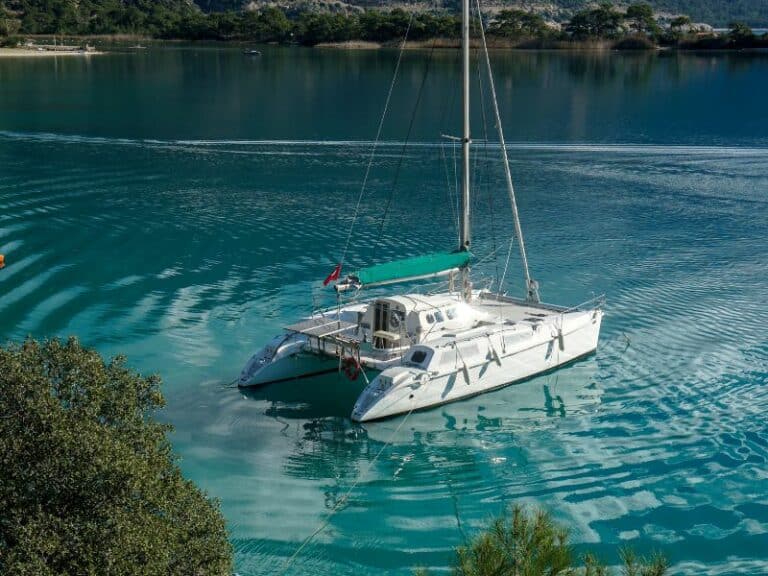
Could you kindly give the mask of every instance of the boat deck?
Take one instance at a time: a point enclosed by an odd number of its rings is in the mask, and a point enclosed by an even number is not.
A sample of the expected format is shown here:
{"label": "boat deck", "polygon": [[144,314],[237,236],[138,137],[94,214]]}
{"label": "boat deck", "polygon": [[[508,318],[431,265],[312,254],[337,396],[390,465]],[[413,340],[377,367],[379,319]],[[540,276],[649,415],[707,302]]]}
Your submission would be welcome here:
{"label": "boat deck", "polygon": [[548,308],[542,308],[537,305],[527,304],[521,304],[513,302],[503,302],[485,299],[472,303],[474,308],[506,323],[527,322],[536,323],[541,322],[546,318],[562,315],[562,310],[555,310]]}
{"label": "boat deck", "polygon": [[311,337],[322,338],[339,335],[349,331],[354,332],[358,327],[356,323],[325,317],[314,317],[286,327],[284,329],[289,332],[300,333]]}
{"label": "boat deck", "polygon": [[[360,310],[365,306],[358,303],[353,306],[341,309],[341,315],[336,312],[310,318],[285,327],[286,331],[304,335],[309,338],[310,346],[319,353],[338,357],[343,356],[354,355],[359,363],[366,367],[380,370],[398,363],[411,345],[410,340],[402,347],[387,349],[373,349],[370,342],[361,342],[358,323],[342,319],[349,310]],[[459,335],[450,330],[440,329],[424,335],[421,343],[428,344],[448,337],[455,339],[464,335],[469,338],[477,337],[478,334],[499,325],[526,324],[532,325],[546,322],[573,309],[547,304],[535,304],[521,300],[488,293],[477,295],[470,305],[486,319],[479,325]]]}

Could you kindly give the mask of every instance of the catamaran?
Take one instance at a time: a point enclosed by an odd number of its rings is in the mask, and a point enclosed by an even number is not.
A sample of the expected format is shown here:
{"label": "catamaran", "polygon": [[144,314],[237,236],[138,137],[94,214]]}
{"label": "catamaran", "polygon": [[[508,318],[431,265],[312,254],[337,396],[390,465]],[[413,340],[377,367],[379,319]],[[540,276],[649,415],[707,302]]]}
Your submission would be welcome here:
{"label": "catamaran", "polygon": [[[249,359],[237,381],[240,387],[253,387],[338,371],[355,381],[362,375],[367,383],[352,409],[351,419],[361,422],[381,419],[460,400],[512,384],[571,363],[596,351],[603,314],[601,296],[575,308],[544,303],[540,300],[538,283],[531,277],[507,154],[483,25],[480,29],[507,188],[527,294],[517,299],[498,291],[474,289],[471,281],[470,154],[470,0],[462,0],[462,44],[463,114],[460,243],[453,251],[430,254],[368,267],[342,277],[339,263],[323,284],[333,283],[338,298],[338,306],[317,312],[288,327]],[[432,278],[447,280],[447,290],[430,294],[405,293],[360,300],[356,298],[360,290]],[[345,304],[342,299],[348,292],[356,297]]]}

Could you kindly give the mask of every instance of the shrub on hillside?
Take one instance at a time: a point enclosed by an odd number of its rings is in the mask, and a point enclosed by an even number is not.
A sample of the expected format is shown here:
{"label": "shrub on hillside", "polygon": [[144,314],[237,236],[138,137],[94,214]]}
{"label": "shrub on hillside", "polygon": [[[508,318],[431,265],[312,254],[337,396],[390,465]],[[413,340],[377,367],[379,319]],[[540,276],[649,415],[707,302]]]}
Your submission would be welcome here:
{"label": "shrub on hillside", "polygon": [[66,574],[199,576],[232,574],[231,549],[217,503],[208,499],[194,484],[181,476],[166,435],[171,427],[153,420],[152,413],[164,404],[158,376],[144,377],[126,368],[122,356],[105,363],[95,351],[83,348],[74,338],[66,342],[55,339],[41,343],[29,339],[22,344],[0,348],[0,574],[44,576]]}
{"label": "shrub on hillside", "polygon": [[[608,576],[611,572],[591,554],[584,555],[582,567],[574,566],[575,556],[569,541],[568,531],[556,523],[549,514],[543,511],[529,512],[516,505],[510,513],[495,519],[490,526],[472,539],[468,544],[457,549],[452,575],[460,576]],[[658,555],[648,559],[638,557],[631,550],[621,550],[622,576],[664,576],[669,568],[666,559]],[[428,574],[426,570],[419,570],[416,575],[424,576]]]}

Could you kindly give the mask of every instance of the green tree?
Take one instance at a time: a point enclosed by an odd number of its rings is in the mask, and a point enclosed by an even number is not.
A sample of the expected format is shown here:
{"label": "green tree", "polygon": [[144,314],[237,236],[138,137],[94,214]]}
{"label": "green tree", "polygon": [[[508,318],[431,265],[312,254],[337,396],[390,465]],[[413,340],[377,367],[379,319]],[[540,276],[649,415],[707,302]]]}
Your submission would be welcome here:
{"label": "green tree", "polygon": [[289,36],[292,25],[280,8],[272,7],[268,7],[258,11],[247,11],[241,15],[239,23],[239,36],[242,38],[259,42],[277,42],[282,41]]}
{"label": "green tree", "polygon": [[678,16],[671,20],[670,24],[671,28],[678,30],[691,25],[691,18],[686,15]]}
{"label": "green tree", "polygon": [[4,13],[0,7],[0,36],[9,37],[14,35],[18,33],[20,26],[20,22],[17,20]]}
{"label": "green tree", "polygon": [[480,534],[466,546],[458,547],[456,555],[456,565],[453,573],[457,576],[490,576],[496,574],[513,574],[519,576],[536,576],[548,574],[564,574],[572,567],[573,553],[568,541],[567,531],[555,524],[550,516],[542,511],[528,515],[520,506],[512,508],[511,515],[502,516],[493,521],[490,528]]}
{"label": "green tree", "polygon": [[210,30],[217,39],[225,40],[234,38],[240,28],[240,16],[234,12],[228,11],[229,12],[215,13],[203,18],[208,20]]}
{"label": "green tree", "polygon": [[488,29],[488,34],[491,35],[509,38],[537,38],[546,35],[548,30],[545,22],[541,15],[517,9],[510,10],[502,10],[496,17],[490,25]]}
{"label": "green tree", "polygon": [[728,37],[733,41],[742,44],[755,40],[755,35],[751,28],[745,24],[740,22],[734,22],[729,24],[729,30]]}
{"label": "green tree", "polygon": [[[550,515],[543,511],[529,512],[519,506],[514,506],[510,513],[495,519],[488,528],[479,533],[467,545],[457,548],[455,562],[452,572],[454,576],[607,576],[609,571],[593,554],[586,554],[580,567],[574,565],[574,553],[570,544],[567,530],[553,521]],[[668,570],[668,563],[664,557],[656,554],[650,558],[641,558],[628,549],[620,550],[623,576],[665,576]],[[425,570],[418,570],[417,575],[424,576],[429,573]]]}
{"label": "green tree", "polygon": [[298,38],[301,43],[310,46],[325,42],[341,42],[354,39],[359,37],[359,26],[356,18],[345,16],[341,14],[333,14],[317,12],[305,12],[300,17],[297,23]]}
{"label": "green tree", "polygon": [[657,35],[660,30],[658,25],[654,16],[653,8],[647,2],[633,3],[627,8],[625,17],[629,22],[633,30],[639,33],[651,36]]}
{"label": "green tree", "polygon": [[126,368],[122,356],[105,363],[95,351],[83,348],[76,340],[39,342],[29,339],[22,344],[0,348],[0,574],[47,576],[66,574],[101,575],[231,575],[231,548],[217,503],[208,499],[195,485],[182,477],[165,434],[171,429],[153,419],[152,413],[164,404],[158,376],[144,377]]}
{"label": "green tree", "polygon": [[611,2],[603,2],[596,7],[580,11],[576,13],[566,27],[566,30],[574,39],[581,40],[593,38],[600,39],[607,39],[616,38],[621,30],[622,16],[614,7]]}
{"label": "green tree", "polygon": [[[375,10],[366,11],[359,17],[359,27],[362,38],[366,40],[384,42],[403,38],[410,22],[410,15],[401,9],[395,9],[389,12],[383,12]],[[413,35],[408,35],[413,39],[419,39],[427,36],[425,23],[429,21],[422,18],[414,18]]]}

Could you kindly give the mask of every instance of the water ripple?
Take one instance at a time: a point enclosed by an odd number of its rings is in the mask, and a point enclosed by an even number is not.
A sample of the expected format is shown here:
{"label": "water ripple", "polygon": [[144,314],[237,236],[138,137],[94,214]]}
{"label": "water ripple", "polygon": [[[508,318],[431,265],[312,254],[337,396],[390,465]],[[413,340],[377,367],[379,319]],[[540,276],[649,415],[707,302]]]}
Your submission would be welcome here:
{"label": "water ripple", "polygon": [[[768,148],[516,143],[510,148],[533,270],[548,301],[583,302],[593,289],[608,293],[608,308],[598,355],[562,371],[471,400],[412,415],[398,432],[399,420],[360,427],[347,418],[361,385],[338,378],[292,383],[245,394],[226,386],[255,348],[314,303],[333,301],[318,285],[338,259],[371,145],[365,141],[135,140],[0,131],[0,248],[8,264],[0,273],[0,339],[75,333],[107,355],[123,351],[142,372],[161,371],[166,378],[167,412],[185,472],[220,499],[229,523],[240,575],[263,573],[288,557],[357,480],[350,501],[297,560],[296,573],[357,574],[446,565],[452,547],[513,501],[544,505],[573,526],[575,542],[607,555],[619,543],[666,550],[680,574],[750,574],[766,572],[768,428],[763,417],[768,398],[768,349],[764,327],[768,297],[765,224],[768,219]],[[399,141],[386,141],[374,168],[348,257],[350,267],[450,246],[455,242],[454,217],[441,203],[446,196],[440,142],[418,142],[409,147],[390,216],[379,240],[380,214],[391,193]],[[477,185],[476,238],[477,274],[491,276],[505,263],[491,251],[508,240],[510,217],[503,207],[503,173],[489,170]],[[519,290],[517,263],[510,263],[511,291]],[[385,444],[385,450],[366,476],[364,472]]]}

